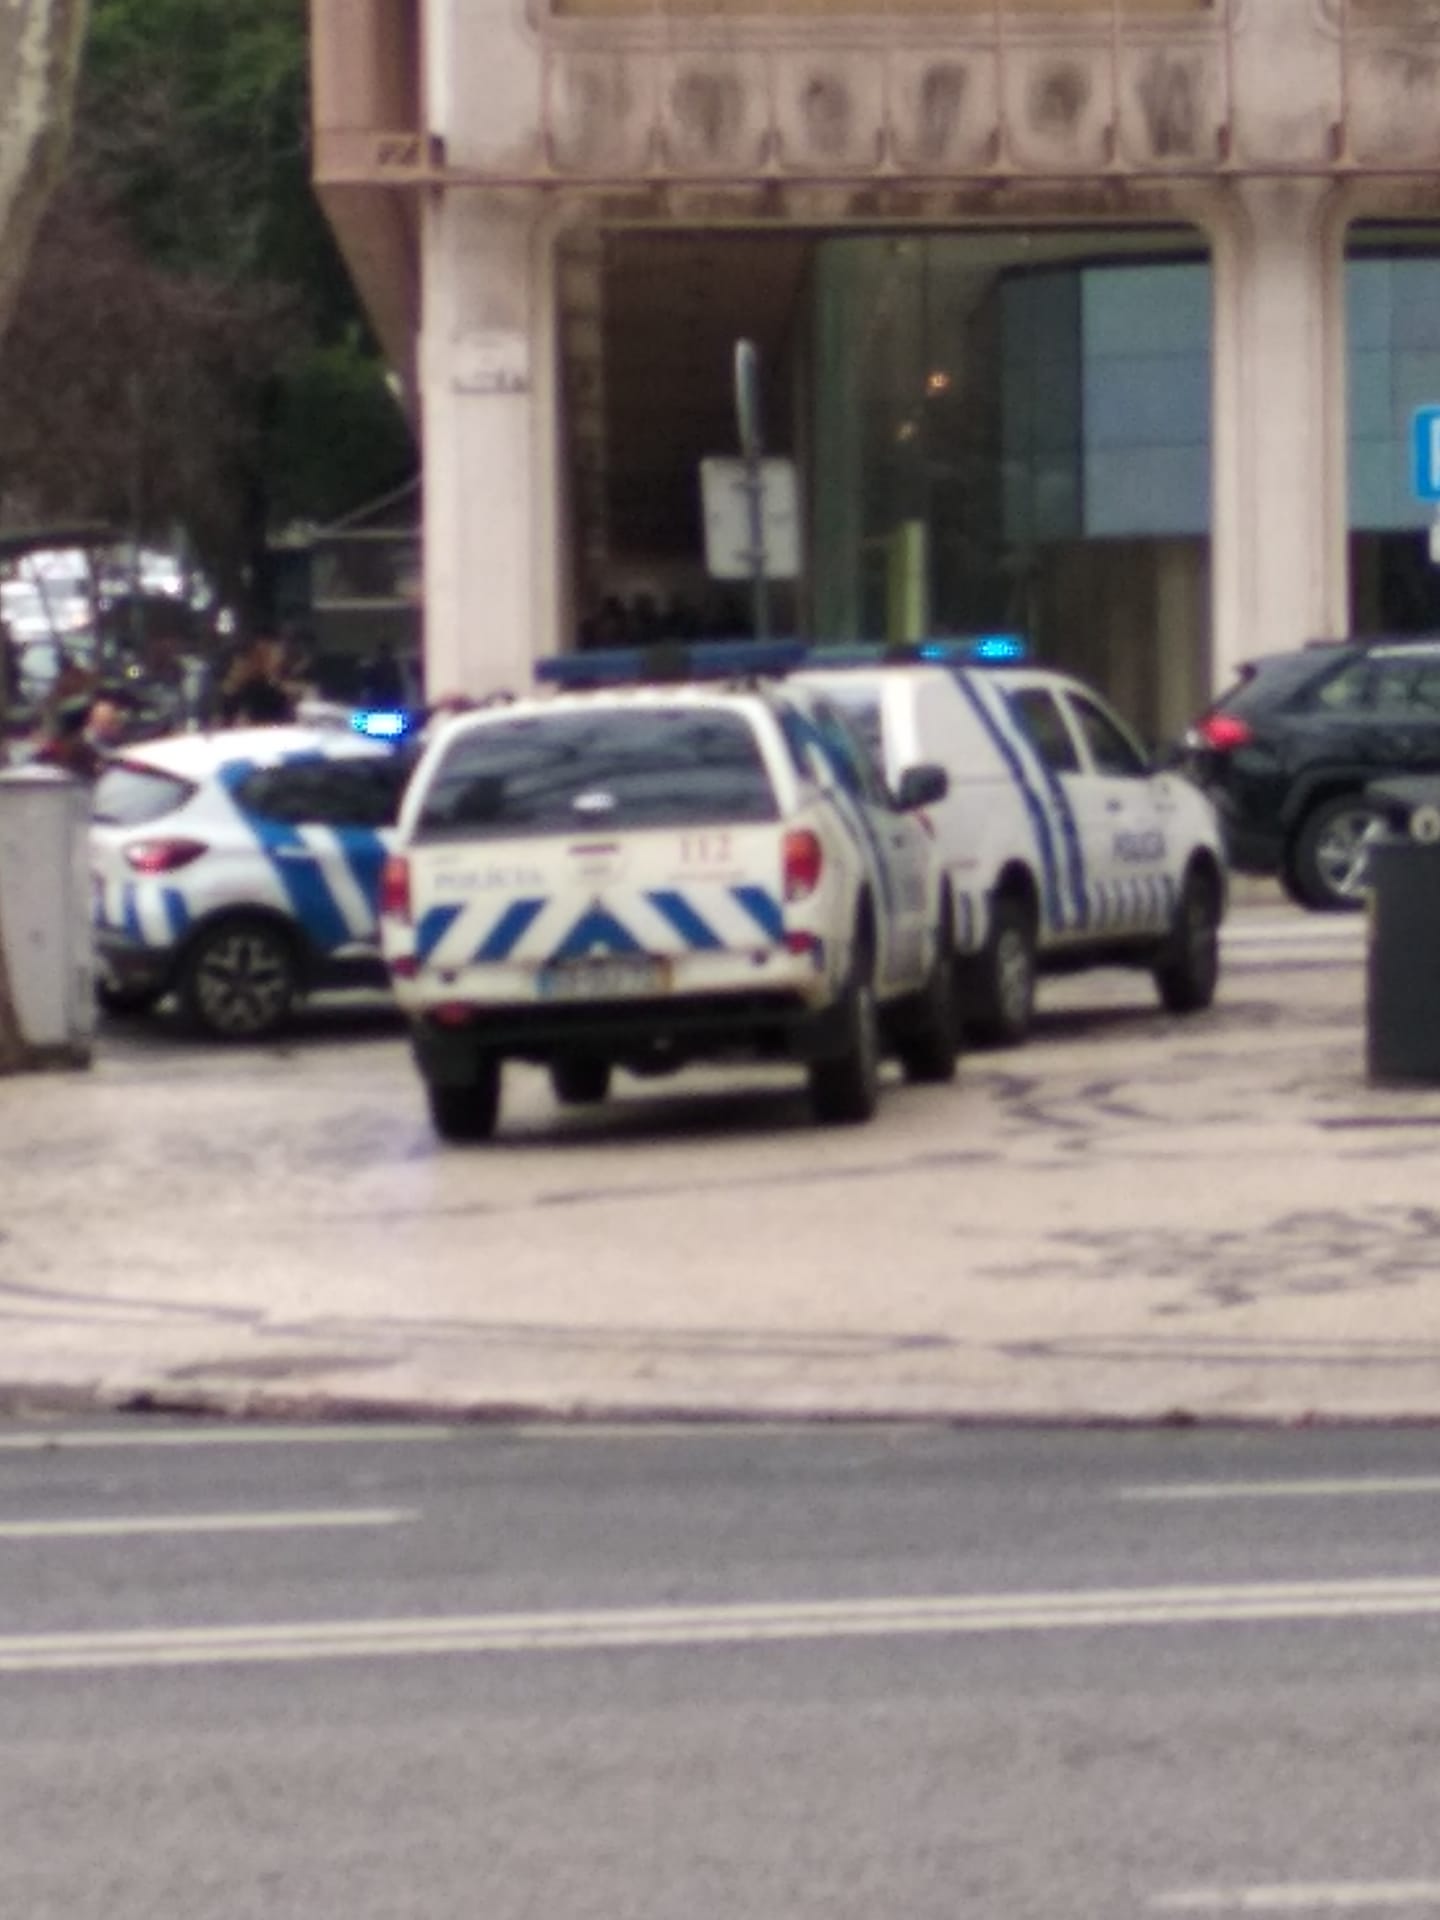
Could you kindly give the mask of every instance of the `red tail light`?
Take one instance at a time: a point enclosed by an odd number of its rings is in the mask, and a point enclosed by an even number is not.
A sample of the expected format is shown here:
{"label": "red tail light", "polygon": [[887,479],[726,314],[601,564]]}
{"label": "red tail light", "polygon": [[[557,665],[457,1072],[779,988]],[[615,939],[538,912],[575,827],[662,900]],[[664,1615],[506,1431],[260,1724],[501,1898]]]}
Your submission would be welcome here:
{"label": "red tail light", "polygon": [[408,860],[401,855],[390,855],[382,870],[379,898],[379,911],[382,916],[408,922],[411,916],[410,875]]}
{"label": "red tail light", "polygon": [[156,875],[175,871],[191,863],[209,850],[206,844],[186,839],[157,839],[136,842],[124,847],[124,858],[133,870],[143,875]]}
{"label": "red tail light", "polygon": [[791,902],[801,900],[812,894],[819,885],[823,868],[823,850],[819,838],[809,830],[800,829],[787,832],[784,838],[782,857],[783,892],[785,900]]}
{"label": "red tail light", "polygon": [[1251,743],[1254,737],[1251,727],[1239,718],[1223,713],[1217,713],[1208,716],[1200,722],[1196,730],[1201,740],[1214,751],[1228,752]]}

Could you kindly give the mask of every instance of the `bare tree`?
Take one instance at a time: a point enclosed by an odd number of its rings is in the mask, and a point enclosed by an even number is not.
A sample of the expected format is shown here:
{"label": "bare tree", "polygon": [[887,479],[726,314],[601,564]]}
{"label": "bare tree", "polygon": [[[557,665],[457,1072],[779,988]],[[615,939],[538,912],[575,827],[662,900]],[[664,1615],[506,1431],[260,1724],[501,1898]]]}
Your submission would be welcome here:
{"label": "bare tree", "polygon": [[[33,238],[59,173],[68,138],[70,114],[87,16],[87,0],[0,0],[0,341],[17,296]],[[6,958],[3,905],[0,901],[0,1072],[12,1072],[27,1064],[27,1051],[15,1011]]]}

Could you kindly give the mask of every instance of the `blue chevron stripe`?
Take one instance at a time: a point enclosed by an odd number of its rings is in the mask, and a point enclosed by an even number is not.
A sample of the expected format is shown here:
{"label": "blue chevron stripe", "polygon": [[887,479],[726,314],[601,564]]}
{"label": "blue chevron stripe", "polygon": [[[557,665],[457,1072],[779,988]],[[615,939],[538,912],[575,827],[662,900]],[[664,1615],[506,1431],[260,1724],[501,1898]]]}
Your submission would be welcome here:
{"label": "blue chevron stripe", "polygon": [[647,893],[647,900],[661,914],[692,949],[699,951],[722,951],[724,944],[707,922],[680,893],[672,890],[663,890]]}
{"label": "blue chevron stripe", "polygon": [[763,888],[756,886],[743,886],[730,889],[733,896],[768,937],[777,944],[783,939],[784,931],[783,911],[774,897]]}
{"label": "blue chevron stripe", "polygon": [[523,898],[514,901],[507,907],[475,953],[474,962],[498,962],[508,959],[547,903],[545,899]]}
{"label": "blue chevron stripe", "polygon": [[597,905],[588,910],[575,924],[565,939],[549,956],[550,964],[581,958],[596,953],[639,954],[643,952],[641,945],[623,924],[611,913]]}

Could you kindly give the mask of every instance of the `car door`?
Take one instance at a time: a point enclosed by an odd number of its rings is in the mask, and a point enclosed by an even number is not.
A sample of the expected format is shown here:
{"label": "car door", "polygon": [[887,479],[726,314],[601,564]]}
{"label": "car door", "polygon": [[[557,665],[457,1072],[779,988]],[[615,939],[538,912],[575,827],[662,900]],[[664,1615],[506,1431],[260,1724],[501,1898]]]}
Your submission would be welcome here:
{"label": "car door", "polygon": [[1172,855],[1161,791],[1165,780],[1153,778],[1149,762],[1122,723],[1094,694],[1072,686],[1061,689],[1059,697],[1081,742],[1081,768],[1065,777],[1086,847],[1090,928],[1101,934],[1129,935],[1163,931],[1173,914]]}
{"label": "car door", "polygon": [[1440,660],[1417,652],[1409,655],[1398,650],[1372,657],[1366,677],[1369,754],[1379,772],[1423,773],[1440,769]]}
{"label": "car door", "polygon": [[404,781],[404,767],[389,756],[314,757],[252,771],[235,790],[235,798],[281,882],[295,916],[317,949],[330,955],[378,948],[378,888]]}
{"label": "car door", "polygon": [[842,803],[852,815],[876,877],[880,908],[879,957],[882,989],[895,990],[923,979],[928,965],[931,845],[925,826],[917,817],[899,812],[881,774],[859,736],[829,701],[815,700],[809,717]]}

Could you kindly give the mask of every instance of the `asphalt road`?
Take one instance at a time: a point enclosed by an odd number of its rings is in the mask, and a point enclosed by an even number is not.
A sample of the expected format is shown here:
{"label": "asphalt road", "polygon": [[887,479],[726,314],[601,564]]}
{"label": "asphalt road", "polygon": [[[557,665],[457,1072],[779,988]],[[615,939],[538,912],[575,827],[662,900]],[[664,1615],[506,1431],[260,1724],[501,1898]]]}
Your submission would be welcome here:
{"label": "asphalt road", "polygon": [[943,1427],[285,1430],[146,1426],[0,1430],[0,1914],[22,1920],[342,1920],[692,1920],[1053,1919],[1183,1914],[1440,1914],[1435,1758],[1440,1738],[1440,1436],[1425,1432],[954,1431]]}

